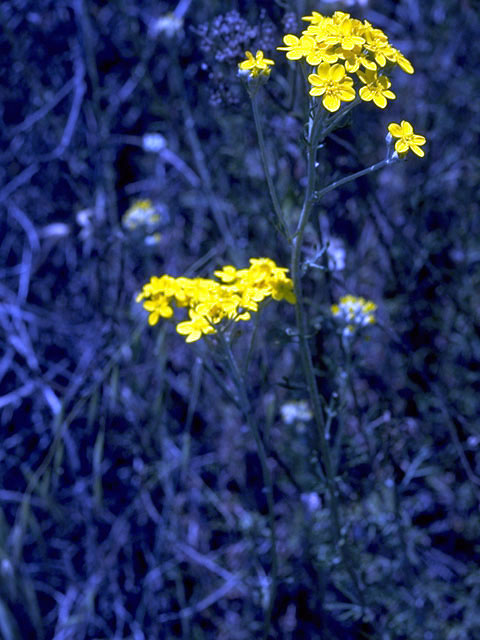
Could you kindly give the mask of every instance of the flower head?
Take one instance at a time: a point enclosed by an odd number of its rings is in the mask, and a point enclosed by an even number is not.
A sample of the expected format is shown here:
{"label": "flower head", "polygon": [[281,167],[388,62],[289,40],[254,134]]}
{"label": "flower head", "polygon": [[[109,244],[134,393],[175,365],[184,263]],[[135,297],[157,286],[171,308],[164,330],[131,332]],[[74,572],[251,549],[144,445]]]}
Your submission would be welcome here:
{"label": "flower head", "polygon": [[277,49],[287,51],[286,57],[291,60],[297,60],[308,56],[315,48],[316,44],[314,38],[307,35],[303,35],[299,39],[296,35],[288,34],[284,36],[283,40],[286,46],[281,47],[277,47]]}
{"label": "flower head", "polygon": [[275,65],[274,61],[264,57],[263,51],[258,50],[254,56],[250,51],[245,51],[246,59],[238,64],[240,72],[246,74],[251,78],[255,78],[260,75],[268,76],[271,71],[270,66]]}
{"label": "flower head", "polygon": [[414,72],[413,66],[407,58],[389,42],[387,35],[380,29],[374,27],[367,20],[361,21],[342,11],[336,11],[330,16],[324,16],[316,11],[302,18],[308,25],[300,37],[289,33],[283,37],[284,45],[277,48],[286,52],[286,57],[291,60],[303,59],[313,67],[319,65],[317,71],[307,76],[311,87],[309,93],[313,96],[323,96],[323,105],[329,112],[336,112],[340,107],[341,102],[354,100],[356,87],[361,83],[366,86],[359,86],[361,100],[372,101],[380,108],[386,108],[388,99],[394,99],[395,95],[390,89],[390,81],[387,77],[393,67],[398,66],[404,71],[410,74]]}
{"label": "flower head", "polygon": [[360,98],[365,101],[373,101],[376,106],[383,109],[387,104],[387,99],[395,99],[396,95],[390,90],[391,82],[385,75],[378,75],[376,71],[367,69],[365,72],[359,71],[356,73],[364,85],[359,92]]}
{"label": "flower head", "polygon": [[187,343],[199,340],[203,335],[207,335],[215,333],[215,329],[206,317],[196,313],[193,309],[189,311],[190,320],[179,323],[176,329],[179,334],[186,336],[186,341]]}
{"label": "flower head", "polygon": [[300,400],[294,401],[287,402],[281,406],[280,411],[283,422],[288,425],[294,424],[296,422],[300,422],[302,423],[307,422],[312,419],[313,415],[309,405],[306,400]]}
{"label": "flower head", "polygon": [[375,323],[375,313],[377,306],[374,302],[368,301],[361,297],[356,297],[352,295],[347,295],[342,297],[338,304],[331,305],[331,311],[334,316],[344,324],[343,335],[347,337],[353,335],[356,329]]}
{"label": "flower head", "polygon": [[395,144],[395,151],[401,156],[405,155],[411,149],[417,156],[422,157],[424,156],[424,151],[419,147],[426,143],[426,138],[420,135],[415,134],[412,126],[408,121],[402,120],[401,124],[391,123],[388,126],[388,131],[394,138],[398,138]]}
{"label": "flower head", "polygon": [[160,220],[160,216],[157,211],[151,200],[147,199],[143,200],[136,200],[124,215],[122,219],[122,224],[127,230],[132,231],[138,227],[143,227],[150,228],[155,226]]}
{"label": "flower head", "polygon": [[363,46],[365,40],[363,36],[359,35],[359,31],[358,27],[362,24],[357,20],[349,18],[348,14],[342,14],[344,17],[340,22],[327,25],[326,29],[327,35],[324,42],[328,45],[339,45],[342,49],[351,50],[358,46]]}
{"label": "flower head", "polygon": [[187,342],[193,342],[205,335],[216,334],[218,329],[222,331],[233,322],[248,321],[252,312],[257,312],[260,303],[268,297],[278,301],[285,300],[292,304],[296,303],[292,280],[286,276],[288,269],[279,267],[270,258],[251,258],[249,268],[238,270],[230,264],[215,272],[220,282],[210,279],[180,277],[176,278],[166,275],[151,278],[137,297],[137,302],[143,302],[143,306],[149,313],[149,325],[155,325],[162,318],[173,318],[175,306],[188,309],[189,319],[177,324],[177,332],[185,336]]}
{"label": "flower head", "polygon": [[178,16],[173,13],[168,13],[161,16],[151,22],[150,29],[151,34],[155,37],[161,35],[171,38],[181,31],[183,26],[183,18]]}
{"label": "flower head", "polygon": [[308,80],[312,87],[309,93],[313,96],[323,96],[323,104],[326,109],[331,112],[337,111],[340,107],[342,101],[353,101],[355,98],[355,91],[353,87],[353,80],[347,76],[343,65],[339,64],[335,64],[331,66],[326,62],[318,65],[317,72],[308,76]]}
{"label": "flower head", "polygon": [[142,146],[144,150],[148,152],[157,153],[164,149],[167,145],[166,139],[161,134],[157,133],[148,133],[143,135],[142,142]]}

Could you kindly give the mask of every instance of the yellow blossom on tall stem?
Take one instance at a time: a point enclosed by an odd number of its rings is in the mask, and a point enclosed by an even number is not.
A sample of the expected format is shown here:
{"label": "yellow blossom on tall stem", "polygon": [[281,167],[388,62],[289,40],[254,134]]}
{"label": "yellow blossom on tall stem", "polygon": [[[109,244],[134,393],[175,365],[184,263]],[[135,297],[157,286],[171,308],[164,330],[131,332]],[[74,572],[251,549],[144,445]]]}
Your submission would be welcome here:
{"label": "yellow blossom on tall stem", "polygon": [[365,42],[364,38],[355,33],[356,21],[348,19],[344,19],[339,25],[330,25],[326,28],[328,34],[324,41],[328,45],[340,45],[342,49],[351,50],[358,46],[363,46]]}
{"label": "yellow blossom on tall stem", "polygon": [[262,50],[258,50],[254,56],[250,51],[245,51],[246,59],[238,64],[239,70],[242,72],[248,72],[249,77],[254,78],[260,75],[269,75],[271,71],[270,66],[272,66],[276,63],[270,59],[264,58],[264,54]]}
{"label": "yellow blossom on tall stem", "polygon": [[278,47],[276,49],[286,51],[286,57],[291,60],[298,60],[304,57],[306,57],[314,51],[316,44],[314,38],[307,35],[303,35],[299,39],[296,35],[288,34],[284,36],[283,40],[286,46]]}
{"label": "yellow blossom on tall stem", "polygon": [[426,143],[426,138],[423,136],[415,134],[412,126],[408,121],[402,120],[401,124],[391,123],[388,126],[388,131],[394,138],[398,138],[395,144],[395,150],[400,155],[404,155],[411,149],[417,156],[422,157],[425,155],[423,150],[419,147]]}
{"label": "yellow blossom on tall stem", "polygon": [[202,336],[215,333],[215,329],[204,316],[198,314],[193,310],[189,311],[190,320],[188,321],[182,322],[177,325],[176,329],[179,334],[186,336],[186,342],[189,343],[199,340]]}
{"label": "yellow blossom on tall stem", "polygon": [[358,70],[357,74],[360,79],[365,85],[359,91],[360,98],[365,101],[373,101],[376,106],[383,109],[387,106],[387,99],[395,99],[396,95],[390,90],[391,82],[385,75],[378,76],[377,72],[372,70],[367,70],[364,72]]}

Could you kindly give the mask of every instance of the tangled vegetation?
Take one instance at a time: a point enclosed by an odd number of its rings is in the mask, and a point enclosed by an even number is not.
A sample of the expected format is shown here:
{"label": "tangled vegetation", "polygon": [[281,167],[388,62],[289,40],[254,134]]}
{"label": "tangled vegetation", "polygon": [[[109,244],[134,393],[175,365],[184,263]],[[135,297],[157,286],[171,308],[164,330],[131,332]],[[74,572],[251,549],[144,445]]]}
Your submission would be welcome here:
{"label": "tangled vegetation", "polygon": [[478,99],[479,13],[477,0],[292,2],[156,2],[68,0],[12,0],[0,4],[2,158],[0,169],[0,419],[2,427],[0,497],[0,635],[7,639],[272,639],[471,640],[478,635],[480,499],[480,317]]}

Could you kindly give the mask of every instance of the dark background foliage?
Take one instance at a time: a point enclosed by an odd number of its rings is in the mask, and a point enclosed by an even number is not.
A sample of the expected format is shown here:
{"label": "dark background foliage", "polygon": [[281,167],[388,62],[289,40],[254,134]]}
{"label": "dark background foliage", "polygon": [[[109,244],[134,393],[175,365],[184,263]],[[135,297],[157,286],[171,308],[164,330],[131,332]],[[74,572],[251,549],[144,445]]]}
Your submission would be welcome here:
{"label": "dark background foliage", "polygon": [[[316,471],[311,424],[284,424],[279,410],[284,402],[305,398],[288,305],[271,305],[260,315],[250,390],[274,475],[281,569],[272,638],[472,639],[480,636],[479,511],[480,229],[479,4],[474,0],[378,0],[344,9],[346,3],[219,1],[182,3],[78,0],[12,0],[1,3],[0,323],[1,438],[0,453],[0,633],[5,639],[202,638],[246,639],[260,636],[269,562],[266,505],[257,455],[219,364],[203,345],[188,346],[168,322],[150,329],[135,296],[152,274],[209,276],[222,264],[248,265],[248,257],[266,255],[287,266],[289,251],[275,227],[259,157],[249,102],[235,71],[245,49],[262,48],[277,64],[260,103],[273,176],[290,219],[298,214],[305,174],[301,120],[288,92],[290,67],[276,49],[284,32],[300,33],[300,15],[343,9],[382,28],[415,65],[416,75],[395,74],[396,99],[385,113],[366,103],[354,111],[350,123],[327,139],[320,169],[325,183],[380,160],[387,123],[407,119],[428,138],[426,158],[413,158],[332,192],[319,206],[309,232],[313,246],[319,229],[342,240],[346,249],[346,270],[323,275],[312,269],[307,277],[319,388],[334,403],[331,429],[345,429],[344,445],[338,453],[338,485],[345,536],[365,586],[361,608],[329,532],[324,486]],[[327,307],[347,291],[378,303],[378,324],[356,344],[349,368]],[[150,245],[121,226],[122,214],[138,198],[150,198],[161,213],[159,242]],[[186,8],[183,30],[170,37],[155,29],[162,14]],[[145,151],[141,141],[145,133],[163,134],[167,147],[158,154]],[[236,343],[240,353],[251,328]]]}

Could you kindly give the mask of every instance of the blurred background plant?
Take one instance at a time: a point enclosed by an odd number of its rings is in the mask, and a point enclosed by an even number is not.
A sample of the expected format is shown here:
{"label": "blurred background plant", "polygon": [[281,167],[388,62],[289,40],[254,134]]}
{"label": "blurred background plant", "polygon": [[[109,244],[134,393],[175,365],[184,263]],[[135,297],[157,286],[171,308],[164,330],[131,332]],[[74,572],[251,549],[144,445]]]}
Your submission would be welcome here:
{"label": "blurred background plant", "polygon": [[[270,304],[258,325],[251,380],[256,416],[274,447],[267,452],[273,476],[279,559],[279,586],[273,617],[274,638],[472,639],[479,633],[479,423],[480,317],[479,177],[479,6],[477,0],[372,0],[368,2],[133,2],[11,0],[0,4],[1,85],[0,244],[1,397],[0,632],[6,638],[208,638],[249,639],[260,634],[268,584],[265,568],[269,555],[268,516],[256,447],[222,383],[221,371],[166,324],[149,330],[135,296],[152,274],[204,276],[228,262],[244,268],[250,256],[267,256],[288,267],[287,249],[275,229],[248,100],[235,72],[245,50],[261,50],[276,63],[260,103],[270,165],[286,214],[296,219],[304,181],[303,126],[294,96],[286,95],[291,71],[279,47],[284,33],[300,33],[302,15],[343,9],[382,28],[416,67],[413,78],[397,74],[396,99],[384,113],[369,104],[353,111],[351,124],[325,140],[323,179],[330,181],[369,165],[378,155],[388,123],[408,117],[428,139],[427,154],[362,179],[326,196],[308,230],[307,258],[324,269],[325,261],[316,254],[319,232],[329,239],[326,297],[321,269],[310,268],[307,297],[326,301],[316,317],[315,367],[321,391],[331,399],[329,429],[346,434],[336,460],[344,534],[365,587],[365,608],[355,605],[329,533],[324,482],[312,472],[313,438],[298,366],[292,309]],[[329,306],[349,292],[377,303],[377,323],[346,352]],[[145,233],[132,234],[121,224],[134,202],[147,200],[156,208],[158,241],[145,244]]]}

